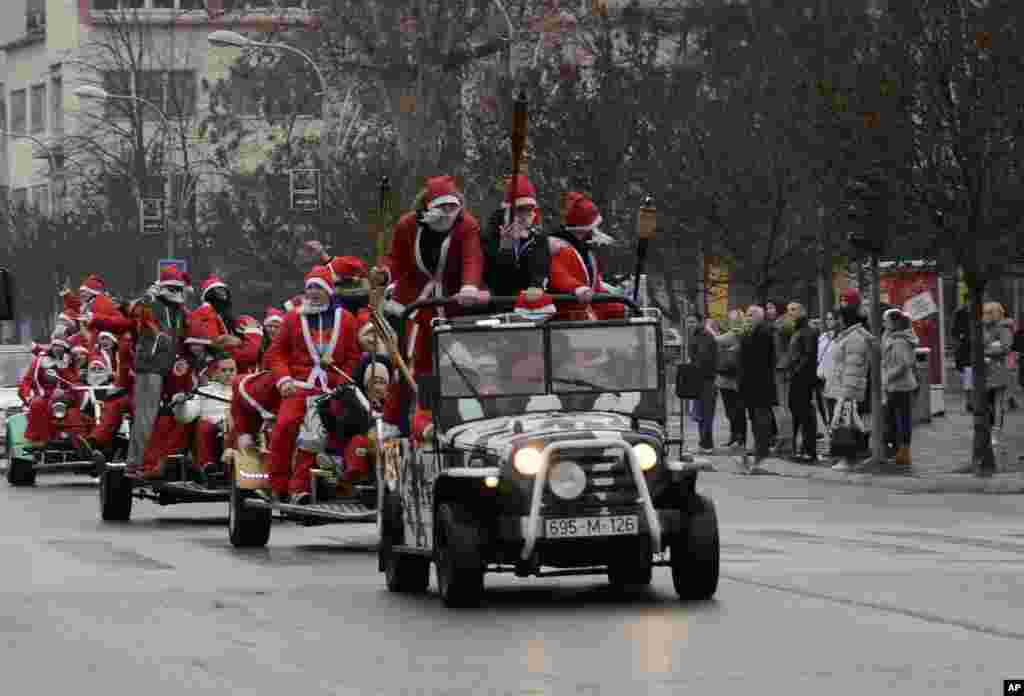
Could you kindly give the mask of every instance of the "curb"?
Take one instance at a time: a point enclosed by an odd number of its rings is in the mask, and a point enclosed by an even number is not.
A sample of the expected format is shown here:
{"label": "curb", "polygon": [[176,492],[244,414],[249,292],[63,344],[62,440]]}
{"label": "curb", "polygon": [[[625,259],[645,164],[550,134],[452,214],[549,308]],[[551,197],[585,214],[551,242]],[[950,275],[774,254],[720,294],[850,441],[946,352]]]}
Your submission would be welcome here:
{"label": "curb", "polygon": [[[904,476],[864,473],[843,473],[820,467],[809,467],[800,468],[775,462],[770,459],[763,463],[767,474],[787,478],[811,480],[857,486],[924,494],[969,493],[997,495],[1024,494],[1024,472],[997,473],[990,478],[979,478],[971,474],[941,474],[924,477],[910,475]],[[750,475],[732,468],[715,467],[715,471],[741,476]]]}

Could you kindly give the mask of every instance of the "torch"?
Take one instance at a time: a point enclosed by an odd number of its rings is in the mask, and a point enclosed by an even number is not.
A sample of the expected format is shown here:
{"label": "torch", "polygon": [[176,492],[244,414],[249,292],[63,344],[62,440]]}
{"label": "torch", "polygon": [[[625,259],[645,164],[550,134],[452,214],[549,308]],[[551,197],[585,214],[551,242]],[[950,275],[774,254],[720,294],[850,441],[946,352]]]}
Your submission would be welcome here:
{"label": "torch", "polygon": [[520,92],[514,102],[511,137],[512,161],[511,196],[510,204],[506,214],[506,224],[511,224],[513,218],[515,202],[518,196],[517,185],[518,177],[521,173],[528,132],[528,102],[524,90]]}
{"label": "torch", "polygon": [[638,244],[634,277],[633,298],[634,303],[638,301],[640,278],[646,259],[650,241],[655,236],[657,221],[657,214],[651,196],[647,196],[638,212],[637,225]]}

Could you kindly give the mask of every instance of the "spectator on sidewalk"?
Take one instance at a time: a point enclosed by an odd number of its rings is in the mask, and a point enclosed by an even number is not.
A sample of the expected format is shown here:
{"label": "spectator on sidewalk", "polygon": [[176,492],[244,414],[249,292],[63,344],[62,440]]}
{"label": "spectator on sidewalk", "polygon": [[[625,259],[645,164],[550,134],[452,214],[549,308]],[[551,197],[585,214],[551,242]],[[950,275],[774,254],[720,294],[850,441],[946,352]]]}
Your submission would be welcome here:
{"label": "spectator on sidewalk", "polygon": [[836,399],[826,397],[827,389],[826,390],[827,377],[831,374],[832,366],[832,352],[838,327],[838,308],[826,313],[824,321],[824,329],[818,339],[817,382],[816,397],[819,401],[819,408],[823,422],[827,426],[831,423]]}
{"label": "spectator on sidewalk", "polygon": [[973,370],[971,366],[971,353],[970,349],[971,343],[968,305],[961,305],[953,314],[952,328],[951,332],[954,345],[954,353],[955,367],[960,377],[966,405],[968,413],[973,411],[973,402],[971,397],[973,389]]}
{"label": "spectator on sidewalk", "polygon": [[988,372],[986,385],[990,424],[994,426],[998,423],[1001,428],[1001,419],[997,420],[997,410],[1001,413],[1003,401],[1010,379],[1007,358],[1013,344],[1012,322],[1006,319],[1002,305],[996,302],[988,302],[983,305],[982,334],[982,343]]}
{"label": "spectator on sidewalk", "polygon": [[[793,320],[793,333],[788,348],[788,359],[790,382],[788,405],[793,418],[793,460],[811,464],[817,462],[817,416],[814,409],[814,397],[817,378],[817,333],[810,327],[805,308],[800,303],[792,302],[787,308],[787,316]],[[798,451],[798,436],[803,433],[803,444],[802,451]]]}
{"label": "spectator on sidewalk", "polygon": [[775,381],[776,369],[775,342],[772,326],[767,322],[763,308],[755,305],[747,309],[747,318],[751,325],[751,330],[741,341],[740,366],[740,393],[753,429],[755,444],[755,460],[753,470],[760,469],[764,460],[769,456],[771,435],[771,409],[778,403]]}
{"label": "spectator on sidewalk", "polygon": [[[788,335],[785,329],[785,316],[779,316],[779,305],[774,302],[767,302],[765,306],[765,314],[766,322],[771,330],[775,347],[776,367],[775,381],[776,391],[776,405],[784,407],[787,403],[789,382],[788,371]],[[771,448],[776,451],[780,434],[777,415],[773,407],[770,412],[771,418]]]}
{"label": "spectator on sidewalk", "polygon": [[749,330],[749,325],[739,320],[734,320],[730,329],[716,338],[717,346],[717,370],[715,385],[722,397],[726,415],[730,425],[730,439],[723,447],[729,448],[735,446],[746,447],[747,423],[745,407],[739,391],[739,375],[741,346],[743,338]]}
{"label": "spectator on sidewalk", "polygon": [[896,449],[895,462],[899,467],[908,468],[912,465],[911,449],[913,418],[912,413],[913,396],[919,387],[915,371],[915,354],[919,341],[913,331],[910,317],[895,307],[884,314],[885,333],[883,339],[882,372],[886,419]]}
{"label": "spectator on sidewalk", "polygon": [[[872,350],[878,350],[877,342],[865,326],[866,320],[862,313],[858,294],[851,296],[844,293],[846,302],[840,308],[841,329],[835,340],[832,370],[828,396],[835,399],[838,410],[847,402],[853,406],[854,416],[850,424],[862,432],[863,449],[867,447],[867,438],[864,430],[865,416],[868,410],[866,404],[869,370]],[[845,461],[836,463],[832,468],[837,471],[849,471],[855,468],[857,457],[853,455],[845,455]]]}
{"label": "spectator on sidewalk", "polygon": [[689,345],[689,356],[691,363],[695,365],[702,377],[701,397],[694,401],[699,429],[699,446],[702,454],[710,454],[714,452],[713,427],[717,396],[715,385],[717,366],[717,343],[705,326],[703,318],[697,312],[691,312],[686,321],[687,330],[691,333]]}

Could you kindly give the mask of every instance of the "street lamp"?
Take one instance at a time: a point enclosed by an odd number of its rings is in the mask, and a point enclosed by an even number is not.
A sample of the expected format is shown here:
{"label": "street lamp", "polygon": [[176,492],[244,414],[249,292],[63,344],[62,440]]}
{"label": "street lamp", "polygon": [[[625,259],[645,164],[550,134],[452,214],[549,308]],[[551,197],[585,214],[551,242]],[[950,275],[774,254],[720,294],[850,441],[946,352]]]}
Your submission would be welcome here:
{"label": "street lamp", "polygon": [[[171,129],[171,124],[169,119],[160,107],[147,99],[134,95],[111,94],[104,88],[94,85],[82,85],[73,90],[73,94],[78,98],[102,101],[117,99],[134,101],[150,107],[159,115],[165,127],[165,136]],[[175,252],[174,234],[164,220],[167,236],[167,252],[168,258],[174,258]],[[140,208],[139,215],[140,235],[143,225],[142,200],[145,189],[143,182],[139,181]]]}

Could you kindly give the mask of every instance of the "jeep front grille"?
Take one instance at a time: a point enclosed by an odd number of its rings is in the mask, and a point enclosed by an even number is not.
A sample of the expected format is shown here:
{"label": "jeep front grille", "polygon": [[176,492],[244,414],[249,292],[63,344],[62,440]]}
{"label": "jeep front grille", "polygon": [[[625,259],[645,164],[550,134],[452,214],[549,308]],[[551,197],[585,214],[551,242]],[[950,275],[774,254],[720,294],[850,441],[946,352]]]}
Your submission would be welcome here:
{"label": "jeep front grille", "polygon": [[574,500],[563,500],[553,493],[545,480],[537,481],[537,485],[543,485],[542,509],[545,514],[569,514],[607,508],[634,507],[639,501],[640,495],[627,461],[620,449],[596,449],[564,450],[554,453],[551,463],[551,469],[561,461],[566,460],[576,462],[587,476],[587,484],[582,494]]}

